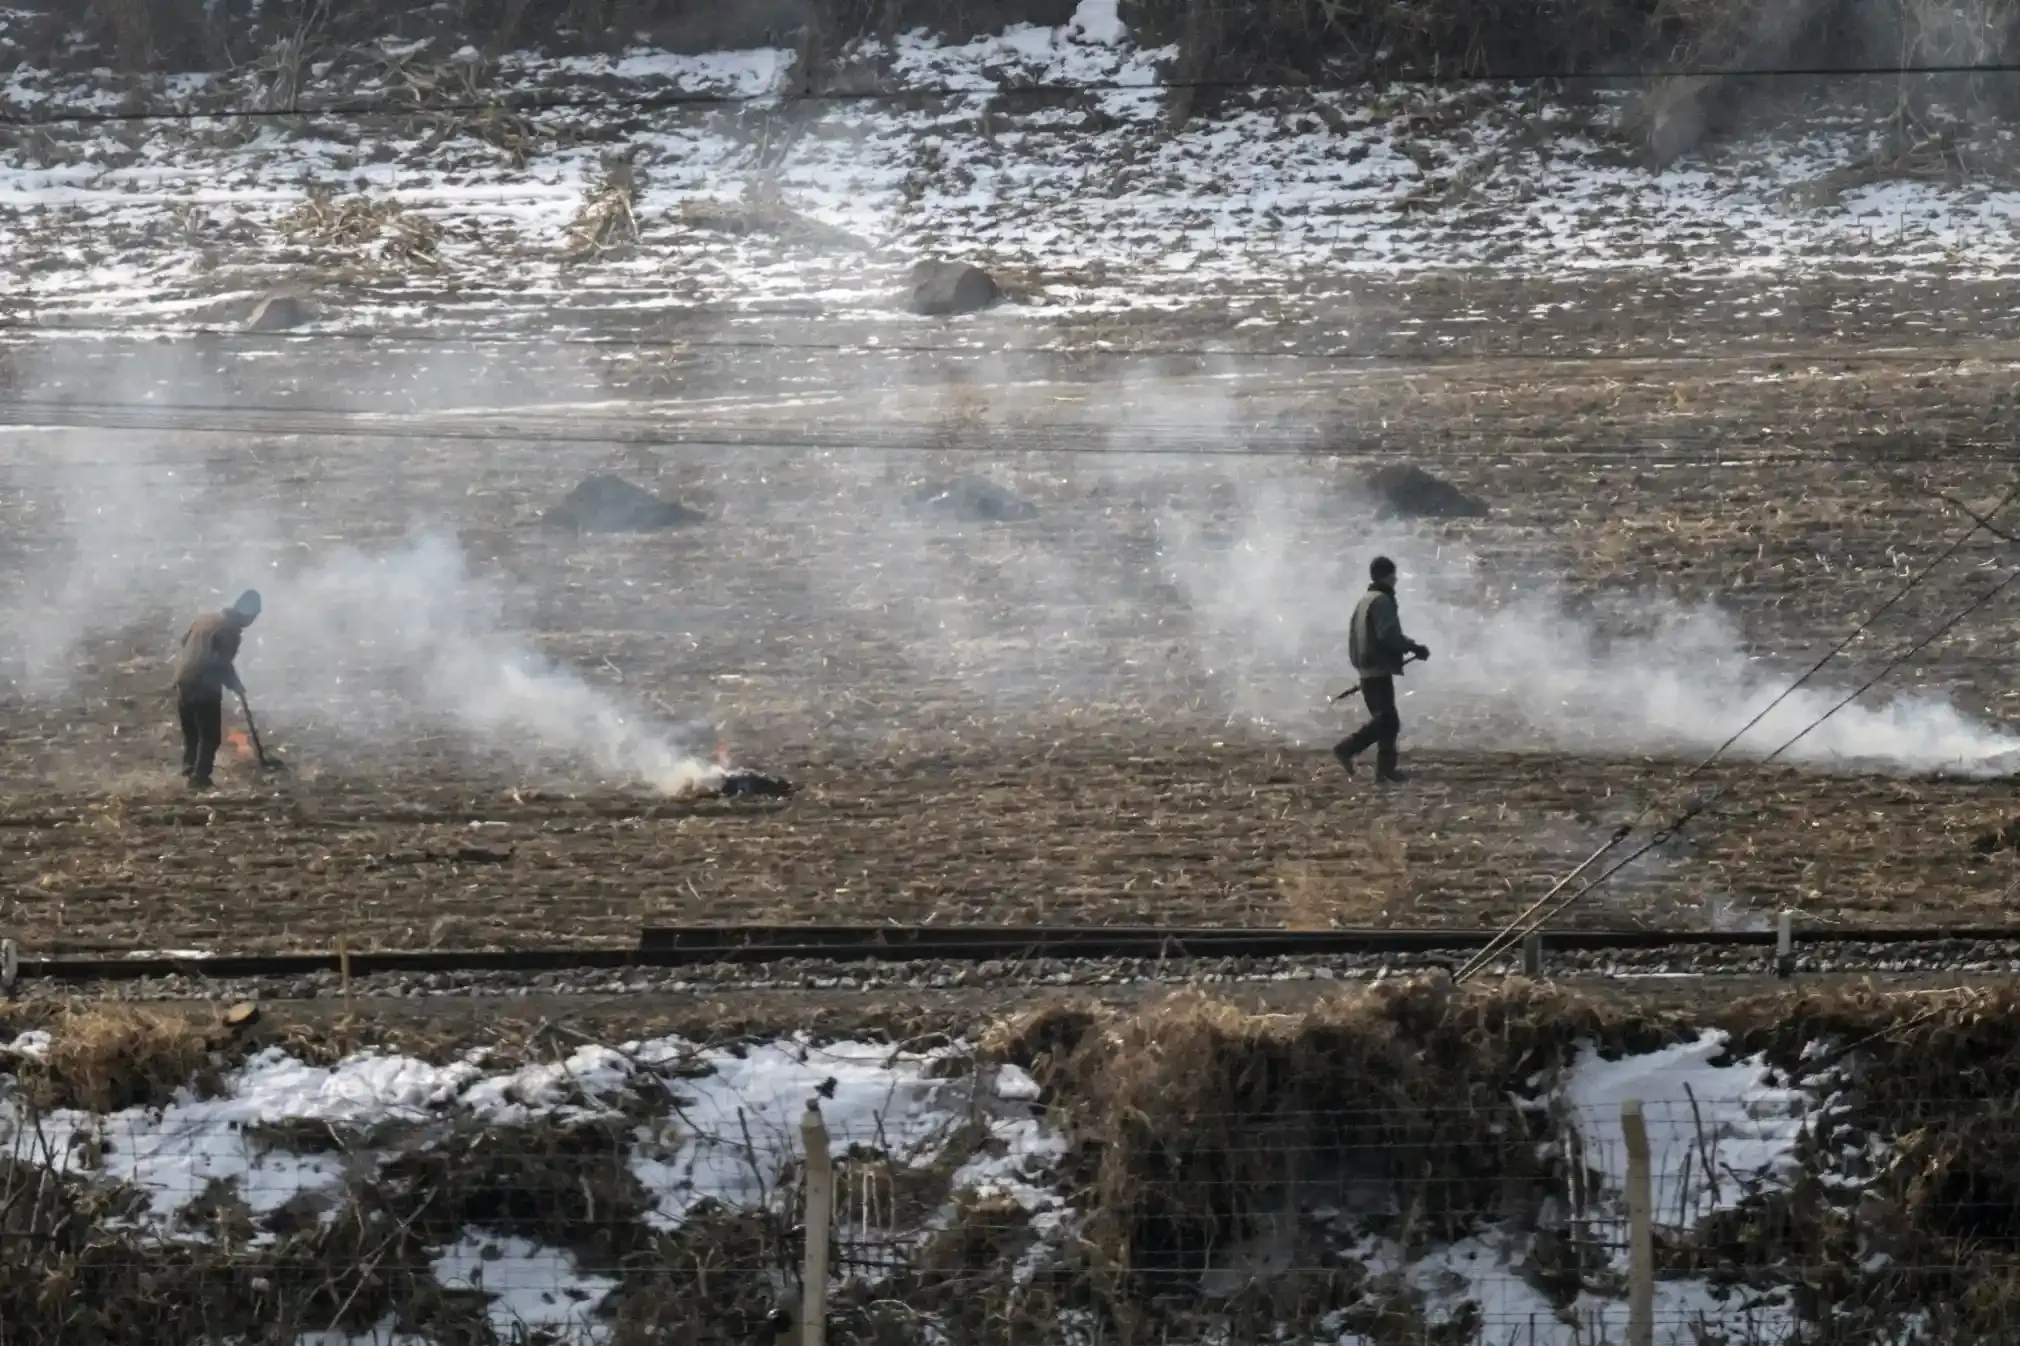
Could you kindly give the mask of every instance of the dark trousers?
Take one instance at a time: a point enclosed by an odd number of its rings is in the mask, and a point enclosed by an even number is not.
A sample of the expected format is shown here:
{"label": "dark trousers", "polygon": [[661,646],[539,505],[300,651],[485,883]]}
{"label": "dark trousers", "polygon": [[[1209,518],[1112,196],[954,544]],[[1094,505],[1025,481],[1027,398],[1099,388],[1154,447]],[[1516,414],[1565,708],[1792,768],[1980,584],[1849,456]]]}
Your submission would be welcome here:
{"label": "dark trousers", "polygon": [[222,737],[223,699],[221,693],[192,690],[179,693],[179,715],[183,739],[183,773],[195,781],[209,781]]}
{"label": "dark trousers", "polygon": [[1361,694],[1371,719],[1356,732],[1336,745],[1334,752],[1344,764],[1371,746],[1378,746],[1378,773],[1385,775],[1395,772],[1398,762],[1397,745],[1401,724],[1396,705],[1395,681],[1391,676],[1364,677],[1361,684]]}

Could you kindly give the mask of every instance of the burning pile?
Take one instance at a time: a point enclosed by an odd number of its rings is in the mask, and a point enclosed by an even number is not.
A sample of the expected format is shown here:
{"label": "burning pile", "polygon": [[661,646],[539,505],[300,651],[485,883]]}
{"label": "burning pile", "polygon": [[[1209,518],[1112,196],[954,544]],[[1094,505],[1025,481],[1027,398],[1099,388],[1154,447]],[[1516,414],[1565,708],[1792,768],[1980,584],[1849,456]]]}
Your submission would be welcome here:
{"label": "burning pile", "polygon": [[795,788],[791,782],[780,776],[731,765],[726,745],[718,744],[713,759],[680,794],[694,798],[788,798],[794,793]]}

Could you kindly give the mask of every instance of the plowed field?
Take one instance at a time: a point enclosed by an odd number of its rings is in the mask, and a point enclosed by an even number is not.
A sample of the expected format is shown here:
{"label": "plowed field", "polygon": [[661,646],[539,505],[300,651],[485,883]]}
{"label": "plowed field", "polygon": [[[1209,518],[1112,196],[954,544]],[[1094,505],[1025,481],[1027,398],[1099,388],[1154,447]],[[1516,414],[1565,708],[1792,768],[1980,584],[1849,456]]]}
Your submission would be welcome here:
{"label": "plowed field", "polygon": [[[306,343],[233,368],[228,389],[173,350],[89,361],[79,405],[135,405],[138,376],[178,379],[178,402],[264,406],[210,416],[215,429],[22,431],[0,450],[12,689],[0,711],[0,924],[28,949],[387,947],[629,942],[643,921],[827,920],[1476,925],[1513,915],[1647,803],[1673,807],[1681,773],[1742,721],[1737,693],[1807,669],[2009,490],[2011,356],[1874,355],[1817,324],[1803,354],[1282,367],[1127,383],[1046,364],[857,388],[836,377],[716,372],[681,402],[486,416],[501,435],[296,434],[289,398],[330,406],[328,356]],[[1905,689],[1951,700],[1968,717],[1952,754],[1913,713],[1838,746],[1841,761],[1718,765],[1690,788],[1725,791],[1678,837],[1591,896],[1572,920],[1693,925],[1757,919],[1790,904],[1825,922],[1999,921],[2020,876],[2014,852],[1972,845],[2009,815],[2010,784],[1937,778],[1931,758],[1967,757],[2014,708],[2013,646],[2012,543],[1979,532],[1820,675],[1835,700],[1973,603],[1983,604],[1892,672],[1859,706]],[[163,667],[182,622],[251,583],[268,595],[241,666],[284,777],[228,764],[212,797],[182,789]],[[1354,719],[1327,699],[1346,682],[1343,623],[1376,546],[1404,561],[1404,617],[1436,657],[1406,680],[1406,787],[1343,779],[1325,749]],[[503,356],[396,350],[341,365],[352,385],[423,387],[457,360],[460,405],[639,396],[633,361],[576,371],[573,387]],[[707,511],[707,523],[647,536],[580,536],[540,526],[539,512],[596,469]],[[637,778],[638,742],[678,740],[796,780],[790,802],[665,800]],[[1375,462],[1420,465],[1488,503],[1485,519],[1378,521],[1352,483]],[[951,517],[907,504],[923,483],[983,473],[1037,508],[1022,522]],[[17,375],[58,357],[17,355]]]}

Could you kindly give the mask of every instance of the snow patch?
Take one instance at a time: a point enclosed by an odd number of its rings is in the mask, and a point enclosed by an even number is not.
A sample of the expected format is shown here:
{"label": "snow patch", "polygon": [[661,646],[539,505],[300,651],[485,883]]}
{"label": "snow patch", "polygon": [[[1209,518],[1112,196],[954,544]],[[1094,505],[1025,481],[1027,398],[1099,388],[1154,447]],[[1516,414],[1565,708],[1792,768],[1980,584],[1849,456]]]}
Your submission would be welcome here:
{"label": "snow patch", "polygon": [[1126,39],[1127,30],[1119,14],[1119,0],[1081,0],[1068,27],[1076,38],[1090,44],[1113,47],[1121,46]]}
{"label": "snow patch", "polygon": [[1630,1099],[1644,1100],[1644,1122],[1649,1144],[1655,1218],[1659,1223],[1687,1230],[1715,1211],[1734,1208],[1748,1196],[1791,1179],[1797,1170],[1796,1146],[1819,1112],[1818,1099],[1786,1083],[1762,1056],[1721,1065],[1712,1064],[1727,1053],[1728,1037],[1710,1029],[1693,1041],[1608,1063],[1589,1051],[1578,1058],[1561,1093],[1586,1142],[1587,1161],[1612,1192],[1624,1190],[1627,1157],[1620,1105]]}
{"label": "snow patch", "polygon": [[597,1321],[594,1314],[618,1285],[614,1280],[582,1273],[568,1254],[515,1237],[493,1239],[473,1234],[443,1251],[432,1264],[436,1281],[446,1290],[473,1290],[489,1297],[488,1317],[500,1341],[520,1340],[530,1331],[565,1334],[565,1340],[587,1346],[609,1339],[609,1325]]}
{"label": "snow patch", "polygon": [[664,1159],[635,1155],[631,1171],[656,1199],[650,1221],[663,1230],[678,1227],[692,1210],[706,1201],[740,1209],[764,1205],[786,1166],[801,1152],[800,1129],[809,1099],[818,1098],[824,1123],[837,1154],[853,1143],[873,1145],[894,1162],[912,1164],[934,1155],[964,1120],[963,1097],[972,1091],[972,1082],[930,1078],[927,1072],[936,1057],[895,1053],[887,1047],[843,1043],[819,1048],[769,1043],[738,1057],[711,1053],[712,1074],[683,1082],[673,1118],[681,1131],[678,1147]]}

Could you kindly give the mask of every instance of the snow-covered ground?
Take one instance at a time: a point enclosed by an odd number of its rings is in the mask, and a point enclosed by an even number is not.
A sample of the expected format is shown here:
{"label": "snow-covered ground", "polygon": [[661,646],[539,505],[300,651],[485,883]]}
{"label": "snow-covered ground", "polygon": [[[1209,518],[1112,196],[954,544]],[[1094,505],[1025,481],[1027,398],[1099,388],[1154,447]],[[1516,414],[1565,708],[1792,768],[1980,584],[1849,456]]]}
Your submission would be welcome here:
{"label": "snow-covered ground", "polygon": [[[659,317],[893,317],[890,299],[908,265],[924,254],[974,259],[1000,270],[1020,302],[988,323],[1197,312],[1230,325],[1341,319],[1342,285],[1352,278],[1446,269],[1521,275],[1648,268],[1674,275],[1771,277],[1811,271],[2005,276],[2020,268],[2020,191],[1900,180],[1817,197],[1823,175],[1872,150],[1871,131],[1850,120],[1735,144],[1659,173],[1636,164],[1606,131],[1608,109],[1539,103],[1525,90],[1243,93],[1171,130],[1157,79],[1169,52],[1137,47],[1108,0],[1086,0],[1074,22],[951,45],[913,34],[848,50],[838,64],[866,89],[931,91],[907,103],[880,96],[794,100],[794,53],[770,49],[687,57],[642,50],[611,58],[483,58],[439,44],[388,44],[375,71],[313,67],[303,74],[303,104],[505,97],[570,103],[511,117],[457,115],[176,120],[34,127],[0,153],[0,252],[15,320],[126,323],[244,313],[247,299],[281,285],[341,300],[340,326],[646,324]],[[175,77],[137,96],[126,85],[18,70],[0,88],[0,113],[33,117],[134,106],[247,107],[273,96],[258,74]],[[629,163],[633,247],[626,226],[590,212],[617,159]],[[724,230],[752,217],[718,208],[752,200],[771,212],[747,233]],[[697,92],[734,101],[669,104]]]}
{"label": "snow-covered ground", "polygon": [[[920,1053],[867,1044],[779,1041],[731,1050],[661,1040],[581,1048],[550,1063],[493,1071],[476,1055],[444,1065],[370,1051],[323,1067],[269,1049],[230,1074],[220,1094],[104,1116],[69,1110],[32,1113],[9,1077],[0,1077],[0,1133],[19,1160],[136,1193],[128,1226],[150,1240],[207,1242],[216,1236],[191,1204],[211,1212],[234,1197],[251,1217],[250,1248],[272,1244],[279,1217],[334,1219],[347,1190],[378,1191],[388,1165],[427,1144],[454,1145],[452,1122],[484,1126],[494,1138],[593,1122],[629,1127],[628,1173],[646,1195],[644,1222],[661,1234],[679,1230],[700,1211],[784,1209],[798,1183],[801,1124],[809,1103],[817,1103],[837,1156],[873,1161],[890,1171],[945,1174],[936,1202],[907,1228],[874,1218],[882,1200],[848,1177],[838,1178],[838,1281],[876,1279],[953,1218],[959,1202],[997,1196],[1023,1212],[1032,1239],[1015,1272],[1026,1280],[1071,1246],[1082,1217],[1064,1171],[1072,1136],[1041,1104],[1039,1086],[1017,1067],[974,1068],[963,1045]],[[1527,1228],[1486,1221],[1456,1244],[1406,1247],[1390,1235],[1408,1184],[1345,1181],[1339,1201],[1307,1203],[1294,1218],[1321,1233],[1339,1265],[1360,1267],[1371,1299],[1408,1307],[1434,1326],[1475,1317],[1481,1340],[1576,1344],[1623,1338],[1625,1300],[1588,1288],[1567,1305],[1536,1285],[1531,1263],[1540,1238],[1579,1237],[1608,1252],[1586,1274],[1587,1286],[1625,1275],[1623,1100],[1641,1099],[1647,1116],[1657,1228],[1682,1238],[1708,1218],[1785,1187],[1821,1151],[1805,1144],[1838,1111],[1832,1070],[1790,1080],[1760,1060],[1727,1059],[1724,1036],[1709,1031],[1696,1041],[1610,1062],[1587,1050],[1562,1076],[1537,1077],[1519,1107],[1533,1118],[1539,1152],[1566,1180]],[[525,1326],[584,1343],[605,1340],[614,1278],[512,1230],[468,1225],[433,1250],[429,1260],[439,1285],[480,1294],[500,1335]],[[1764,1269],[1750,1286],[1721,1288],[1696,1278],[1663,1278],[1657,1295],[1658,1342],[1780,1342],[1798,1328],[1791,1292]],[[1283,1269],[1268,1238],[1219,1251],[1201,1289],[1213,1301]],[[1850,1191],[1885,1158],[1874,1143],[1846,1152],[1838,1136],[1828,1181]],[[307,1122],[353,1142],[302,1149],[288,1141]],[[16,1064],[47,1052],[47,1036],[31,1033],[13,1045]],[[1334,1325],[1339,1343],[1357,1342],[1343,1314]]]}

